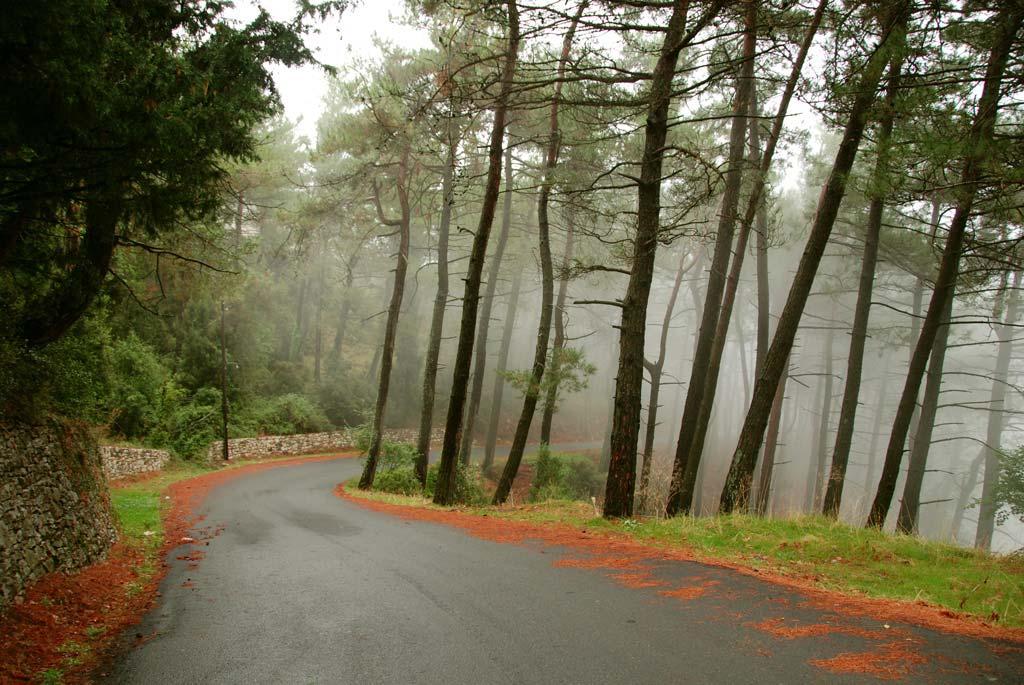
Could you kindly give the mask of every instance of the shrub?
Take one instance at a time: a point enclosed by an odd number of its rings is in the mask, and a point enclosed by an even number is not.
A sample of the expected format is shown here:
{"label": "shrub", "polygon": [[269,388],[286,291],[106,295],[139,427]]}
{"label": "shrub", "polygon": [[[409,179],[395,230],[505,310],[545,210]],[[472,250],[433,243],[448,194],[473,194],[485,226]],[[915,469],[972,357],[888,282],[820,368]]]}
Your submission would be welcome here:
{"label": "shrub", "polygon": [[414,469],[417,455],[417,451],[416,446],[410,443],[398,442],[383,440],[379,460],[378,469],[386,471],[405,469]]}
{"label": "shrub", "polygon": [[[487,497],[483,487],[483,477],[478,465],[465,465],[458,463],[456,468],[455,501],[461,504],[476,505],[487,503]],[[425,496],[432,497],[434,493],[438,477],[439,465],[434,464],[429,466],[427,473],[426,486],[424,492]]]}
{"label": "shrub", "polygon": [[376,388],[367,382],[363,374],[349,374],[347,369],[337,368],[328,371],[325,380],[317,390],[317,400],[329,420],[335,425],[357,425],[367,420],[372,410],[372,401],[375,396]]}
{"label": "shrub", "polygon": [[536,502],[552,499],[564,499],[585,500],[600,493],[602,479],[592,461],[586,459],[572,458],[568,456],[550,452],[548,445],[542,445],[538,452],[534,476],[530,490],[529,499]]}
{"label": "shrub", "polygon": [[111,417],[111,429],[128,439],[144,437],[160,422],[164,408],[163,400],[170,378],[167,370],[154,350],[131,332],[126,338],[117,340],[110,345],[106,355],[109,372],[109,392],[107,403]]}
{"label": "shrub", "polygon": [[238,416],[238,423],[257,433],[268,435],[285,435],[325,431],[332,426],[322,410],[305,396],[296,394],[287,394],[267,399],[258,399],[250,402]]}
{"label": "shrub", "polygon": [[421,493],[421,486],[412,467],[404,467],[390,469],[378,472],[374,480],[373,489],[379,491],[405,495],[413,495]]}
{"label": "shrub", "polygon": [[[561,484],[565,468],[564,462],[551,452],[547,444],[542,444],[539,449],[535,465],[535,470],[530,489],[529,497],[530,501],[540,501],[544,499],[561,498],[565,497],[552,497],[551,495],[562,491]],[[540,497],[541,492],[546,493],[546,497]]]}
{"label": "shrub", "polygon": [[221,402],[220,393],[217,389],[207,387],[199,390],[186,402],[180,404],[167,414],[166,421],[159,432],[151,436],[155,445],[168,447],[178,456],[188,459],[195,457],[205,450],[211,442],[220,438],[221,415],[220,410]]}

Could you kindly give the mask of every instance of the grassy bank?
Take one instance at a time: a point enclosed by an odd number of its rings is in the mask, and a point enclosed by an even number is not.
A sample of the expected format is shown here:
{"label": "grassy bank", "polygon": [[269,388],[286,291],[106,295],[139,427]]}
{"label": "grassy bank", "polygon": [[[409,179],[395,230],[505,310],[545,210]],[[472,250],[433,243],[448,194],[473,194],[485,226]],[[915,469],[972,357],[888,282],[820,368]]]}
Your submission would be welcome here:
{"label": "grassy bank", "polygon": [[[462,507],[468,513],[535,523],[564,524],[597,532],[627,536],[639,542],[684,550],[700,561],[724,563],[791,578],[817,587],[866,597],[914,602],[921,601],[1005,627],[1024,627],[1024,558],[997,556],[914,537],[849,526],[821,517],[771,519],[742,515],[715,517],[608,521],[596,516],[591,503],[551,501],[510,507]],[[434,508],[429,500],[377,492],[365,493],[351,487],[346,491],[360,497],[401,505]]]}

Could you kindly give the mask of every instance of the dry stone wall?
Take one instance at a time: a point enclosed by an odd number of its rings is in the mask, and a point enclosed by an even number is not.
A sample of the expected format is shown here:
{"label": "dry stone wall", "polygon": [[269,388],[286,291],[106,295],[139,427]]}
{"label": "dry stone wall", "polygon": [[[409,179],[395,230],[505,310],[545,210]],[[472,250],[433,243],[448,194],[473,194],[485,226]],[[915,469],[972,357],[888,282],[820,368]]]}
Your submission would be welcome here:
{"label": "dry stone wall", "polygon": [[101,446],[100,450],[104,472],[110,480],[162,470],[170,460],[170,453],[164,450],[111,446]]}
{"label": "dry stone wall", "polygon": [[[297,454],[307,454],[332,451],[350,448],[354,443],[354,433],[350,430],[303,434],[285,436],[266,436],[250,438],[229,439],[229,459],[251,458],[274,455]],[[222,443],[218,441],[209,446],[207,455],[210,462],[216,462],[222,459]]]}
{"label": "dry stone wall", "polygon": [[34,425],[0,421],[0,611],[7,607],[31,582],[53,571],[73,572],[103,558],[117,535],[98,445],[86,426],[51,418]]}
{"label": "dry stone wall", "polygon": [[[353,448],[356,443],[356,429],[347,429],[339,431],[290,435],[286,436],[266,436],[251,438],[229,439],[229,459],[255,458],[266,456],[296,454],[309,454],[335,451]],[[383,434],[386,440],[409,442],[416,443],[417,431],[410,429],[386,429]],[[222,442],[218,441],[208,446],[207,457],[210,462],[215,463],[222,460]]]}

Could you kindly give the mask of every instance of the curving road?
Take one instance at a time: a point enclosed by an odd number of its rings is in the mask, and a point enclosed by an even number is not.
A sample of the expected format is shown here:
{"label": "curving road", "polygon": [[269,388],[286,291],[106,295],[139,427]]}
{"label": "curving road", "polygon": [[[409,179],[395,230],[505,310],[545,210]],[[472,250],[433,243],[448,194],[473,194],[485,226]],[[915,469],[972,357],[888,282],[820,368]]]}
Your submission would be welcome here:
{"label": "curving road", "polygon": [[[679,561],[659,564],[658,576],[672,582],[713,577],[719,584],[714,595],[682,602],[651,589],[632,589],[613,582],[603,570],[553,567],[560,549],[487,542],[442,525],[404,520],[368,510],[332,495],[335,483],[358,474],[361,462],[350,459],[288,466],[244,476],[215,489],[202,508],[205,519],[193,535],[210,543],[176,550],[157,606],[137,631],[152,637],[114,663],[105,682],[159,684],[186,683],[588,683],[878,683],[873,675],[835,673],[808,662],[850,652],[899,650],[899,644],[878,644],[849,632],[797,639],[780,639],[752,625],[773,617],[810,624],[835,619],[829,612],[802,604],[800,595],[734,572]],[[1024,653],[1018,648],[893,624],[890,629],[915,644],[910,660],[897,659],[892,668],[910,667],[906,682],[1020,682],[1024,676]],[[879,631],[878,620],[843,618],[844,624]],[[201,560],[185,558],[196,547],[206,553]]]}

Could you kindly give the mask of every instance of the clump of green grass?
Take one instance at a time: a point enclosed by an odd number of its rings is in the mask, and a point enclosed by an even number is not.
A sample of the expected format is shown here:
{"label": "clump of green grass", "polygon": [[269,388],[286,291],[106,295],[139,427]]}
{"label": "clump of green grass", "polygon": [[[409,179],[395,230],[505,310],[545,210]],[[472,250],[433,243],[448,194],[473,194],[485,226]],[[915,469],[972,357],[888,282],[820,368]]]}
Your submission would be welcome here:
{"label": "clump of green grass", "polygon": [[158,475],[143,481],[113,488],[111,492],[112,505],[121,525],[124,540],[130,544],[154,550],[158,549],[162,543],[163,537],[161,514],[164,505],[163,494],[167,487],[175,482],[206,473],[210,469],[191,462],[174,461]]}

